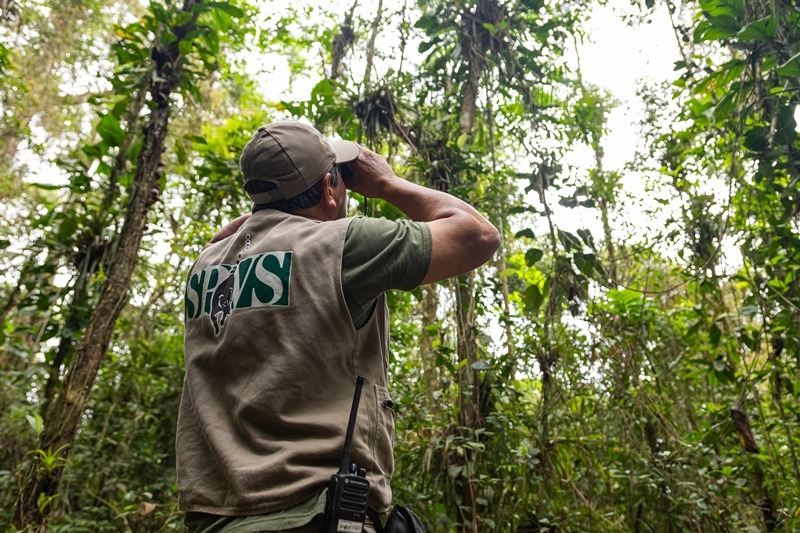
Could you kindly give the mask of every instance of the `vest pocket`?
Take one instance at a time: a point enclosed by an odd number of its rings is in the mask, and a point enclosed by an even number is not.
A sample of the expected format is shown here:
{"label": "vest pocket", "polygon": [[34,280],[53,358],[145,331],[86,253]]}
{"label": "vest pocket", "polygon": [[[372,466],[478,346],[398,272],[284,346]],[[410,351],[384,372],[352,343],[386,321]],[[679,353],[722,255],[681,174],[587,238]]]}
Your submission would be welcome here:
{"label": "vest pocket", "polygon": [[379,385],[375,385],[376,397],[376,430],[375,440],[373,443],[373,453],[377,464],[388,482],[391,478],[391,475],[394,467],[393,452],[393,442],[395,433],[394,422],[394,404],[389,393],[387,388]]}

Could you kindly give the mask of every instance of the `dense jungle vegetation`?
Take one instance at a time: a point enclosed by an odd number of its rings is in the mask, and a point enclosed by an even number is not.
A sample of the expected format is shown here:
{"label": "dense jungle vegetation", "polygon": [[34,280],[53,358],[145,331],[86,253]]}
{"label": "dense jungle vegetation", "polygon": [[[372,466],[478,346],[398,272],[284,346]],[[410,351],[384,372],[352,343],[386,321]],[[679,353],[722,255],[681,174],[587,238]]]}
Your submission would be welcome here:
{"label": "dense jungle vegetation", "polygon": [[[355,140],[384,154],[404,178],[463,197],[491,218],[505,239],[493,261],[473,274],[408,293],[391,293],[393,369],[391,379],[397,410],[395,495],[420,515],[431,531],[755,532],[800,530],[800,145],[797,120],[800,97],[800,3],[796,0],[624,0],[630,25],[646,26],[654,16],[669,16],[679,52],[669,83],[639,88],[647,110],[638,126],[636,155],[622,169],[604,166],[608,114],[617,104],[604,88],[587,83],[570,55],[576,43],[592,38],[585,30],[592,8],[606,2],[583,0],[415,0],[336,3],[180,0],[0,0],[0,413],[0,530],[153,532],[181,530],[174,469],[174,434],[182,377],[183,284],[190,264],[217,228],[249,209],[237,164],[240,150],[258,126],[284,116],[303,118],[330,135]],[[397,218],[395,208],[355,197],[351,212]],[[573,160],[576,148],[592,155],[589,166]],[[597,221],[577,230],[564,223],[572,219]]]}

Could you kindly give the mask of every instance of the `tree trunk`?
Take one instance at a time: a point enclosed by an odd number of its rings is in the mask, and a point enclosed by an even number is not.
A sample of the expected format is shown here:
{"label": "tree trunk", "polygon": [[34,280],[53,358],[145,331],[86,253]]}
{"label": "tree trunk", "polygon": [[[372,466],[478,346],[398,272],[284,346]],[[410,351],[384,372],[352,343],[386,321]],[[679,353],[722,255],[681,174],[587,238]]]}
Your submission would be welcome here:
{"label": "tree trunk", "polygon": [[355,0],[344,20],[337,35],[333,39],[332,48],[332,59],[330,79],[334,80],[342,77],[344,73],[344,57],[347,51],[355,40],[355,34],[352,27],[352,21],[355,10],[358,4],[358,0]]}
{"label": "tree trunk", "polygon": [[[31,526],[37,530],[45,530],[51,507],[46,502],[54,497],[63,474],[65,461],[70,452],[94,381],[112,337],[117,319],[128,300],[129,290],[137,256],[157,187],[162,154],[169,121],[169,96],[177,84],[180,72],[178,44],[196,24],[196,14],[188,24],[172,29],[178,40],[165,49],[154,47],[153,57],[163,58],[158,62],[158,74],[149,85],[153,102],[152,111],[144,130],[144,135],[124,224],[119,235],[119,245],[114,254],[101,295],[76,350],[65,381],[45,414],[43,432],[40,438],[39,449],[58,456],[52,467],[46,469],[35,460],[31,463],[23,480],[14,511],[14,525],[21,529]],[[185,0],[183,11],[190,11],[196,0]]]}
{"label": "tree trunk", "polygon": [[475,329],[475,316],[474,271],[457,277],[456,303],[457,323],[457,351],[459,363],[463,364],[460,380],[460,407],[459,424],[464,427],[473,428],[481,427],[479,404],[479,377],[471,366],[477,362],[477,351]]}
{"label": "tree trunk", "polygon": [[[777,520],[774,500],[773,500],[765,483],[765,477],[757,457],[753,466],[753,477],[754,495],[758,500],[758,504],[762,514],[767,531],[774,531],[777,527]],[[741,399],[731,408],[730,415],[738,435],[743,450],[751,454],[758,454],[760,448],[755,440],[745,409],[744,403]]]}
{"label": "tree trunk", "polygon": [[383,5],[383,0],[379,0],[375,16],[372,23],[370,37],[367,45],[366,60],[366,64],[364,78],[364,94],[368,94],[372,91],[371,75],[372,77],[373,64],[375,49],[375,45],[382,15]]}
{"label": "tree trunk", "polygon": [[[117,248],[117,240],[104,241],[102,237],[104,228],[109,224],[109,216],[118,194],[119,181],[128,164],[128,151],[136,136],[133,132],[140,130],[139,117],[144,106],[149,87],[144,86],[139,89],[131,107],[126,112],[127,134],[120,145],[99,211],[96,216],[94,223],[90,224],[79,239],[84,256],[77,266],[78,272],[72,293],[72,299],[67,308],[66,318],[58,348],[50,363],[49,374],[44,390],[41,412],[43,417],[47,413],[61,379],[63,366],[71,361],[76,346],[76,333],[83,331],[91,317],[83,310],[91,305],[90,279],[99,269],[108,270],[113,256],[112,250]],[[151,75],[147,75],[146,84],[150,85]]]}
{"label": "tree trunk", "polygon": [[540,170],[538,174],[539,197],[544,209],[548,225],[548,232],[553,263],[544,319],[542,326],[542,345],[536,353],[536,358],[542,374],[542,388],[540,410],[538,421],[539,427],[538,439],[541,452],[541,460],[540,464],[544,489],[537,505],[537,516],[542,516],[550,503],[546,497],[550,495],[554,476],[553,472],[552,447],[550,429],[550,414],[554,388],[554,380],[553,373],[559,358],[559,354],[554,342],[553,330],[558,326],[560,319],[558,304],[559,282],[561,275],[560,271],[558,241],[556,235],[556,227],[552,217],[552,212],[546,199],[547,179],[547,171]]}
{"label": "tree trunk", "polygon": [[[466,440],[474,439],[474,431],[484,425],[480,410],[480,374],[472,368],[477,359],[476,327],[475,320],[475,273],[473,271],[456,277],[457,352],[459,364],[459,431]],[[471,523],[470,531],[477,532],[479,516],[477,500],[478,495],[477,482],[463,474],[456,479],[456,489],[462,501],[461,512],[463,519]],[[465,468],[470,459],[468,454],[458,459]],[[462,524],[462,531],[467,531],[466,524]]]}
{"label": "tree trunk", "polygon": [[[436,290],[436,285],[432,284],[422,287],[423,294],[421,302],[421,309],[422,329],[419,348],[425,384],[425,389],[429,405],[436,405],[434,398],[434,391],[438,389],[438,373],[434,351],[434,341],[442,336],[438,326],[437,312],[438,308],[438,296]],[[435,335],[428,328],[436,328]]]}

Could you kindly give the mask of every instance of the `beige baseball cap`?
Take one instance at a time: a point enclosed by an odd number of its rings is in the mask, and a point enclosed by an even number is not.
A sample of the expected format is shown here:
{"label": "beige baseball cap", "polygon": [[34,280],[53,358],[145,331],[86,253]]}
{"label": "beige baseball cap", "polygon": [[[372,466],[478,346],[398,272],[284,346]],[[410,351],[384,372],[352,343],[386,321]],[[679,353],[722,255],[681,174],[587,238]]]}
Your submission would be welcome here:
{"label": "beige baseball cap", "polygon": [[326,138],[312,126],[293,120],[287,120],[260,127],[243,150],[239,161],[245,186],[250,181],[262,181],[267,183],[268,192],[249,193],[255,204],[263,204],[282,199],[289,199],[305,191],[317,183],[330,169],[334,163],[344,163],[357,159],[359,152],[358,144],[349,141],[339,140],[328,142]]}

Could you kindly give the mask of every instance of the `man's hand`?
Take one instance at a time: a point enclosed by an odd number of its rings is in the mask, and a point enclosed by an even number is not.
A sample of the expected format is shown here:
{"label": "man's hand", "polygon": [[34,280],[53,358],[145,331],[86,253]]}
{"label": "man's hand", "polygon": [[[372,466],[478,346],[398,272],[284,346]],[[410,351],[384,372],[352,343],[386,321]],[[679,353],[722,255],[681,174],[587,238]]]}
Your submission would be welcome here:
{"label": "man's hand", "polygon": [[347,164],[352,176],[345,183],[347,188],[368,198],[380,198],[382,193],[391,181],[401,179],[396,177],[392,169],[385,159],[376,153],[360,145],[360,152],[358,158]]}

